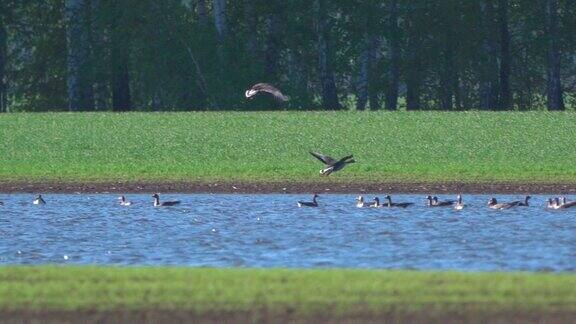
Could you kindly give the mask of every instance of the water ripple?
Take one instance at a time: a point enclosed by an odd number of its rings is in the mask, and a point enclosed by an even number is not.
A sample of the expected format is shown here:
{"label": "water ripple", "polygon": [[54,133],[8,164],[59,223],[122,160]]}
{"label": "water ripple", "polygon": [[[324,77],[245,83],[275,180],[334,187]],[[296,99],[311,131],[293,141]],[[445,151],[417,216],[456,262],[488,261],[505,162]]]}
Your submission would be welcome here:
{"label": "water ripple", "polygon": [[[426,208],[422,196],[398,195],[398,201],[415,201],[415,207],[404,209],[359,209],[355,207],[353,195],[322,195],[319,208],[296,208],[296,201],[309,198],[301,195],[165,195],[170,199],[182,200],[182,204],[176,207],[152,208],[150,195],[129,195],[134,205],[127,207],[118,206],[116,195],[46,195],[47,206],[31,205],[33,196],[24,194],[0,195],[6,206],[0,207],[0,264],[36,264],[171,265],[221,267],[342,267],[365,268],[436,269],[474,271],[515,270],[538,271],[576,271],[576,210],[552,211],[543,209],[545,197],[533,197],[534,206],[501,211],[490,210],[485,206],[488,196],[466,196],[466,208],[460,212],[447,208]],[[502,201],[520,198],[509,196],[497,196]]]}

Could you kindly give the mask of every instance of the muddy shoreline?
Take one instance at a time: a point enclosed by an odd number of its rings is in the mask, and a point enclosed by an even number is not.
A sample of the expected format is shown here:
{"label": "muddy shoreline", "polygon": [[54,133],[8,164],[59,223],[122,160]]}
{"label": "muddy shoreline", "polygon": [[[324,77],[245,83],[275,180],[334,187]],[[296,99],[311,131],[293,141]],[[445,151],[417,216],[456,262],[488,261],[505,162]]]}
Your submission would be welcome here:
{"label": "muddy shoreline", "polygon": [[0,193],[149,193],[153,192],[168,193],[228,193],[251,194],[280,193],[311,193],[315,192],[320,194],[341,193],[389,193],[400,194],[404,193],[425,194],[431,193],[438,194],[454,194],[458,193],[473,194],[576,194],[576,183],[540,183],[518,182],[378,182],[364,183],[360,182],[340,183],[288,182],[251,182],[241,181],[219,182],[194,182],[189,182],[0,182]]}
{"label": "muddy shoreline", "polygon": [[154,310],[112,311],[0,311],[0,323],[160,323],[384,323],[388,322],[393,323],[567,323],[572,322],[575,316],[574,312],[553,312],[517,311],[486,313],[477,311],[463,312],[450,312],[428,311],[406,312],[361,313],[352,315],[338,315],[329,313],[302,315],[295,314],[289,310],[284,312],[248,311],[209,313],[196,313],[192,311],[173,310],[169,311]]}

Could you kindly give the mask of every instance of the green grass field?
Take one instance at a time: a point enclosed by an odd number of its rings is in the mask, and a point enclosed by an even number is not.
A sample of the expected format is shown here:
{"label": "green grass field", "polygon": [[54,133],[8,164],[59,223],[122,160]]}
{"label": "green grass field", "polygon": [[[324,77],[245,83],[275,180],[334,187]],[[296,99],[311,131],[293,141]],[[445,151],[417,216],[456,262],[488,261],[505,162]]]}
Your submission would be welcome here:
{"label": "green grass field", "polygon": [[164,268],[114,268],[45,266],[41,267],[0,267],[0,311],[25,310],[31,311],[54,310],[148,310],[153,309],[194,311],[198,313],[213,312],[246,312],[262,310],[281,313],[289,310],[302,315],[327,312],[335,314],[436,311],[469,312],[576,312],[576,274],[481,273],[429,272],[357,270],[208,269]]}
{"label": "green grass field", "polygon": [[[211,112],[207,113],[70,113],[0,114],[0,181],[200,181],[226,180],[231,181],[330,181],[338,182],[373,181],[495,181],[576,182],[576,169],[572,167],[576,157],[576,146],[572,143],[576,136],[576,113],[516,112],[393,112]],[[353,152],[358,162],[326,179],[319,176],[320,163],[307,153],[310,149],[339,157]]]}

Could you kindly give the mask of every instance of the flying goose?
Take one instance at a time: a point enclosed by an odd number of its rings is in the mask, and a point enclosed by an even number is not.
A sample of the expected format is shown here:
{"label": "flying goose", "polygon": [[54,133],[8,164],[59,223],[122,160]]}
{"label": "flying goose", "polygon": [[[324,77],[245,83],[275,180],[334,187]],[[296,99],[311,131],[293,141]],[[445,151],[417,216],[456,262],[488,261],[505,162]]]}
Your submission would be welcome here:
{"label": "flying goose", "polygon": [[520,206],[519,204],[523,202],[519,201],[516,201],[504,203],[498,203],[496,197],[495,199],[494,197],[490,199],[488,203],[488,207],[492,209],[497,209],[499,210],[504,209],[508,209],[513,207]]}
{"label": "flying goose", "polygon": [[120,205],[123,206],[130,206],[132,203],[130,201],[126,200],[125,196],[123,195],[122,195],[118,198],[120,201]]}
{"label": "flying goose", "polygon": [[455,210],[462,210],[464,208],[464,204],[462,200],[462,196],[459,194],[458,196],[457,194],[457,198],[456,205],[454,207]]}
{"label": "flying goose", "polygon": [[371,207],[375,207],[376,205],[376,203],[374,202],[365,202],[364,197],[362,196],[358,196],[356,199],[356,207],[360,208]]}
{"label": "flying goose", "polygon": [[409,202],[397,203],[393,203],[390,195],[386,195],[385,197],[386,203],[380,206],[383,207],[394,207],[405,208],[411,205],[413,205],[414,204]]}
{"label": "flying goose", "polygon": [[258,83],[254,85],[253,85],[250,89],[246,90],[245,94],[246,98],[251,99],[253,99],[255,95],[256,95],[261,92],[264,92],[272,95],[276,100],[284,102],[285,102],[291,99],[290,98],[282,93],[280,90],[273,86],[267,83]]}
{"label": "flying goose", "polygon": [[157,193],[151,196],[154,198],[154,207],[167,206],[173,206],[181,203],[179,202],[181,201],[170,201],[160,202],[159,196]]}
{"label": "flying goose", "polygon": [[40,194],[38,195],[37,195],[33,202],[33,204],[38,205],[42,205],[47,203],[45,201]]}
{"label": "flying goose", "polygon": [[308,152],[326,165],[326,168],[319,171],[321,175],[327,176],[334,172],[338,171],[345,167],[346,164],[351,163],[355,163],[355,160],[353,159],[353,155],[351,155],[344,157],[339,160],[335,160],[335,159],[329,156],[318,153],[312,152]]}
{"label": "flying goose", "polygon": [[308,202],[300,201],[297,202],[299,208],[300,207],[318,207],[318,204],[317,199],[319,196],[318,194],[314,194],[313,197],[312,202]]}

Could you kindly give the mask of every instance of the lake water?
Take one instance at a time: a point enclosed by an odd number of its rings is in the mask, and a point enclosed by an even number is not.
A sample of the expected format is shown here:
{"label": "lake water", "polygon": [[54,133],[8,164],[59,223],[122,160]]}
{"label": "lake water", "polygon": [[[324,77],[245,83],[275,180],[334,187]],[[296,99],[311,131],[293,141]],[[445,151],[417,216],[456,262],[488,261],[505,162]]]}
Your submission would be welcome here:
{"label": "lake water", "polygon": [[[44,196],[47,202],[44,206],[32,205],[33,194],[2,194],[0,199],[5,205],[0,207],[0,264],[173,265],[203,267],[328,267],[484,271],[502,270],[557,271],[576,271],[576,208],[559,211],[545,210],[543,196],[533,196],[533,206],[500,211],[490,210],[486,206],[489,195],[463,196],[467,207],[460,212],[449,208],[428,208],[422,195],[396,195],[393,200],[415,202],[415,207],[404,209],[361,209],[355,207],[355,195],[321,195],[319,208],[297,208],[296,200],[311,200],[309,195],[215,195],[165,194],[160,198],[182,200],[182,205],[153,208],[151,195],[127,195],[134,205],[127,207],[119,206],[116,194],[75,195],[48,194]],[[498,196],[498,201],[517,200],[523,196]]]}

